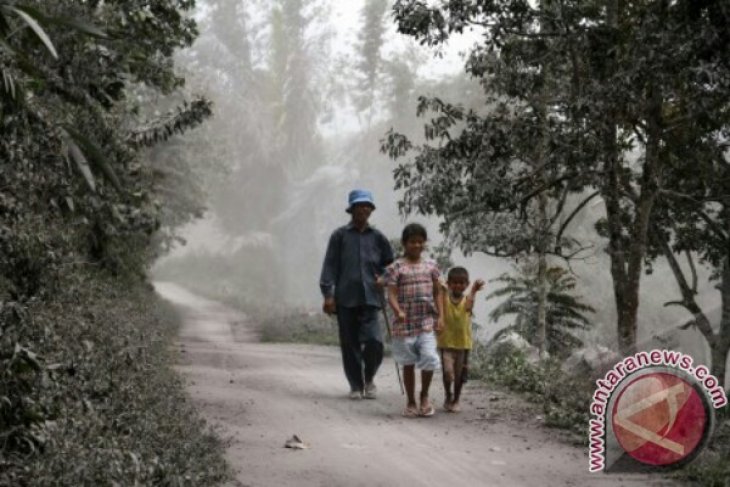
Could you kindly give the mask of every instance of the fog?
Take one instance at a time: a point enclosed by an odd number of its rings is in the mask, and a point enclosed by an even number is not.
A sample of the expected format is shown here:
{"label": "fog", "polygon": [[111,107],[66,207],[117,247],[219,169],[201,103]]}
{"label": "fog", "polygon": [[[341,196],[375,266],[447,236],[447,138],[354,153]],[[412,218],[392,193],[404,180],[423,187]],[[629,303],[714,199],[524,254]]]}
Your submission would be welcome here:
{"label": "fog", "polygon": [[[391,127],[420,141],[424,122],[415,117],[418,96],[436,93],[445,100],[484,110],[480,86],[464,74],[462,52],[479,39],[475,31],[454,39],[438,53],[397,34],[384,1],[379,12],[375,1],[368,4],[383,22],[366,24],[365,1],[290,0],[239,2],[232,1],[200,2],[197,13],[201,34],[192,48],[179,54],[179,62],[189,79],[186,90],[203,94],[214,101],[215,117],[187,140],[205,181],[208,195],[206,217],[184,228],[181,236],[187,241],[161,260],[153,271],[163,276],[187,275],[222,292],[238,294],[248,301],[279,307],[296,307],[316,312],[322,304],[317,281],[329,234],[349,219],[345,212],[347,193],[356,187],[373,190],[377,208],[370,220],[390,238],[397,238],[406,220],[427,224],[431,245],[440,244],[439,220],[418,215],[402,216],[398,211],[399,192],[394,189],[393,174],[396,164],[380,152],[380,141]],[[586,343],[616,347],[615,309],[605,241],[593,228],[605,210],[601,201],[596,200],[582,211],[567,230],[591,249],[569,265],[578,278],[578,291],[597,311],[591,318],[595,326],[582,337]],[[693,354],[699,361],[710,362],[708,353],[700,332],[676,330],[692,316],[678,307],[664,307],[665,302],[678,299],[678,289],[665,261],[658,259],[651,275],[643,276],[639,317],[639,342],[663,344]],[[513,269],[514,261],[478,254],[465,257],[455,248],[451,260],[468,268],[473,277],[489,280]],[[714,289],[707,269],[699,268],[699,303],[716,325],[719,321],[720,294]],[[477,304],[475,320],[483,325],[482,338],[490,337],[507,322],[488,323],[487,314],[498,302],[481,298]]]}

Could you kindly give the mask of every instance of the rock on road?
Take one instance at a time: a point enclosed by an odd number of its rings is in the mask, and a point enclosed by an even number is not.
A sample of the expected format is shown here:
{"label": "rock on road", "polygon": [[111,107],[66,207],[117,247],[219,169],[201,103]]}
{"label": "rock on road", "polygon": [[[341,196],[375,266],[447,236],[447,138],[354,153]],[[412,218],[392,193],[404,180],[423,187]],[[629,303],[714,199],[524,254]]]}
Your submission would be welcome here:
{"label": "rock on road", "polygon": [[[350,401],[337,347],[258,343],[253,328],[246,328],[246,316],[224,305],[197,296],[172,283],[155,283],[156,292],[179,307],[183,320],[180,332],[181,362],[177,368],[186,381],[187,391],[204,418],[229,440],[227,459],[234,468],[239,486],[387,486],[406,485],[443,487],[456,486],[622,486],[676,485],[660,478],[643,475],[621,475],[589,474],[585,448],[571,446],[554,438],[555,432],[540,426],[538,421],[512,417],[502,403],[500,415],[493,414],[491,406],[509,397],[468,383],[461,414],[447,414],[439,410],[434,417],[409,419],[400,416],[404,401],[399,390],[392,359],[386,358],[376,378],[379,394],[376,400]],[[295,433],[310,447],[302,450],[284,448],[284,443]],[[432,399],[438,407],[443,399],[440,378],[436,375],[432,389]],[[234,340],[232,325],[237,327]]]}

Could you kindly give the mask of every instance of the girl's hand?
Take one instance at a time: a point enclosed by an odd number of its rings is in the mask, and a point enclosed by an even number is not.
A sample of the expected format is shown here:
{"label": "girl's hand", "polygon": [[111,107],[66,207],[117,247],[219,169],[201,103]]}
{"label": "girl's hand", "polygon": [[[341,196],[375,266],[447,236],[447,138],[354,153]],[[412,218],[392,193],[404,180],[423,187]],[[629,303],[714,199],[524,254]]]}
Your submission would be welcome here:
{"label": "girl's hand", "polygon": [[405,323],[406,319],[406,315],[404,311],[400,310],[399,310],[395,313],[396,317],[396,321],[399,323]]}
{"label": "girl's hand", "polygon": [[477,292],[484,288],[485,286],[485,281],[481,279],[477,279],[474,283],[473,288],[473,292]]}
{"label": "girl's hand", "polygon": [[442,332],[445,328],[445,326],[443,318],[439,318],[436,323],[435,327],[435,331],[438,333]]}

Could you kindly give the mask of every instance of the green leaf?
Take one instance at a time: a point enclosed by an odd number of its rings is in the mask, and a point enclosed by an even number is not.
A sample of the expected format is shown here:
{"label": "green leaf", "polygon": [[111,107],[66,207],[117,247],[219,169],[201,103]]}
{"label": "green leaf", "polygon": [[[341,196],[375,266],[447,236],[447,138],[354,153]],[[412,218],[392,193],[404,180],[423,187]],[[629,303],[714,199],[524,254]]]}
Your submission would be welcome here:
{"label": "green leaf", "polygon": [[51,40],[43,28],[39,24],[36,19],[22,9],[22,7],[11,7],[4,7],[14,12],[33,30],[36,35],[46,47],[55,59],[59,58],[57,52]]}
{"label": "green leaf", "polygon": [[66,144],[68,157],[73,160],[81,173],[92,192],[96,192],[96,185],[94,177],[84,153],[82,151],[73,139],[67,137]]}
{"label": "green leaf", "polygon": [[10,94],[10,97],[14,100],[16,96],[15,84],[12,75],[8,71],[4,69],[0,69],[2,71],[3,83],[6,93]]}
{"label": "green leaf", "polygon": [[79,19],[67,17],[47,17],[46,21],[51,24],[54,24],[66,27],[70,27],[80,32],[102,39],[110,39],[108,33],[95,25]]}
{"label": "green leaf", "polygon": [[114,187],[118,192],[123,192],[120,182],[106,157],[103,154],[96,144],[94,144],[90,139],[68,126],[64,126],[65,129],[78,144],[80,144],[83,149],[85,154],[88,155],[92,163],[100,169],[106,178]]}

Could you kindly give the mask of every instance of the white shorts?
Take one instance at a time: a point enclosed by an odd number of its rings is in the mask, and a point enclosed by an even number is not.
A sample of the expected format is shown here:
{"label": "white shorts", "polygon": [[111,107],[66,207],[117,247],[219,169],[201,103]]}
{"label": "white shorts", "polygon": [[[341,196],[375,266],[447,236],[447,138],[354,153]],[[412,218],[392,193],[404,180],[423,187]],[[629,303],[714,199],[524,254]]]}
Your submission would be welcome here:
{"label": "white shorts", "polygon": [[392,353],[396,362],[401,365],[414,365],[421,370],[436,370],[440,368],[441,364],[436,345],[436,338],[433,332],[424,332],[416,336],[410,337],[393,337],[391,343]]}

